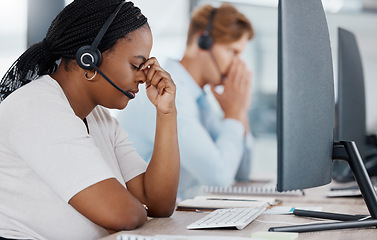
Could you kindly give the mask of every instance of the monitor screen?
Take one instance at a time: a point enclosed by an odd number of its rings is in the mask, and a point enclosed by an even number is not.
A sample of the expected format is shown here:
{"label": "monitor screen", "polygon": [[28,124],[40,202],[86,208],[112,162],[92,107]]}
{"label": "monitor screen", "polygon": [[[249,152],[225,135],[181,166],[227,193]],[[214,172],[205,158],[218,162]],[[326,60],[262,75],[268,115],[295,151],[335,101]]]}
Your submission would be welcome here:
{"label": "monitor screen", "polygon": [[278,162],[278,176],[277,191],[309,188],[327,184],[331,181],[332,171],[332,156],[334,136],[334,125],[335,111],[334,88],[332,59],[329,33],[325,15],[321,0],[281,0],[279,4],[278,41],[278,101],[277,116]]}
{"label": "monitor screen", "polygon": [[[341,28],[338,28],[338,92],[336,108],[336,120],[335,124],[336,134],[336,140],[354,141],[358,148],[361,156],[364,160],[367,147],[366,136],[366,116],[365,93],[363,70],[361,58],[357,42],[355,35],[351,32]],[[354,179],[348,164],[343,161],[336,161],[334,164],[334,172],[333,177],[338,181],[351,181]]]}
{"label": "monitor screen", "polygon": [[344,140],[355,141],[362,156],[366,145],[366,119],[365,96],[365,92],[363,71],[361,59],[355,35],[349,31],[339,28],[338,31],[338,83],[337,118],[337,123],[336,127],[337,131],[337,138]]}

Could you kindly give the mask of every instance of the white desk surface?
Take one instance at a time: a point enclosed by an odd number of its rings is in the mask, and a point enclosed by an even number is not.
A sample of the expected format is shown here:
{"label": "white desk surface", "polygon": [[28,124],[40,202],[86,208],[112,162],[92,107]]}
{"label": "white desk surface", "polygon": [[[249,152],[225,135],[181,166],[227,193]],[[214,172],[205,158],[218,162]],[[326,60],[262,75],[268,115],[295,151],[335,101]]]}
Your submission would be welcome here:
{"label": "white desk surface", "polygon": [[[317,222],[321,220],[308,218],[298,217],[291,215],[262,215],[256,220],[267,221],[270,223],[254,221],[242,230],[231,229],[211,230],[187,230],[186,226],[205,215],[207,213],[201,213],[181,211],[175,211],[171,217],[167,218],[156,218],[148,220],[143,226],[131,231],[123,231],[101,239],[102,240],[115,240],[117,235],[122,233],[142,235],[215,235],[227,236],[250,237],[255,232],[267,232],[270,227],[287,226],[288,224],[274,222],[300,223]],[[306,190],[306,195],[302,197],[280,197],[283,201],[281,205],[298,207],[307,206],[321,206],[324,211],[334,212],[348,214],[369,214],[362,198],[326,198],[325,193],[330,189],[329,185],[323,187]],[[364,240],[371,239],[377,239],[377,232],[376,228],[365,228],[361,229],[356,229],[336,230],[304,233],[300,233],[298,239],[323,239],[330,240],[360,239]]]}

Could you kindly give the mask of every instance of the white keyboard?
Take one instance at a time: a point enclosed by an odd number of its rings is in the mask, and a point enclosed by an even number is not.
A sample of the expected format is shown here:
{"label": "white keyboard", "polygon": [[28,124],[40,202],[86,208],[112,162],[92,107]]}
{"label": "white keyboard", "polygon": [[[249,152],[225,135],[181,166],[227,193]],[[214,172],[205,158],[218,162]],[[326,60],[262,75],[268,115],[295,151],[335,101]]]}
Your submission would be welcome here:
{"label": "white keyboard", "polygon": [[210,213],[198,220],[187,226],[187,229],[195,229],[216,228],[235,227],[238,229],[242,229],[245,227],[265,211],[265,207],[261,208],[234,208],[218,209]]}

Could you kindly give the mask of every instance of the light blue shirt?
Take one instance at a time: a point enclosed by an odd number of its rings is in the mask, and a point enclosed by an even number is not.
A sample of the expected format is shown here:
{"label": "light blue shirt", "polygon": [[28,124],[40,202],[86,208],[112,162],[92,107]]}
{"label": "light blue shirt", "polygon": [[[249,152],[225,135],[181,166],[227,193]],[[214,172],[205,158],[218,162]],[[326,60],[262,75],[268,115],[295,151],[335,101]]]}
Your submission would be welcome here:
{"label": "light blue shirt", "polygon": [[[180,180],[178,192],[178,197],[185,199],[198,194],[198,190],[201,185],[231,186],[235,180],[241,181],[249,179],[251,167],[251,136],[249,132],[245,137],[243,124],[238,120],[221,118],[211,106],[205,93],[180,63],[176,60],[168,59],[164,68],[170,74],[176,85],[176,105],[178,113],[178,137],[181,163]],[[134,146],[140,155],[149,163],[153,150],[156,122],[156,109],[146,96],[145,89],[142,85],[136,98],[129,102],[128,107],[117,115],[119,122],[129,134],[129,139],[134,142]]]}

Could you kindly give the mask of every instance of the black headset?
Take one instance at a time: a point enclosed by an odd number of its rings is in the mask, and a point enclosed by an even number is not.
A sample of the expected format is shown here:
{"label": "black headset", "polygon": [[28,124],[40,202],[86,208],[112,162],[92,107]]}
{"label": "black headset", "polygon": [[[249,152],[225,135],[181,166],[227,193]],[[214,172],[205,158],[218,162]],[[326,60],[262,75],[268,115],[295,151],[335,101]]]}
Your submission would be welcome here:
{"label": "black headset", "polygon": [[133,99],[134,95],[124,90],[119,87],[106,76],[98,67],[100,64],[102,59],[102,55],[98,48],[98,46],[103,37],[113,21],[118,13],[122,7],[126,2],[124,1],[117,7],[115,11],[111,14],[102,27],[91,45],[86,45],[79,48],[76,53],[76,60],[78,65],[82,68],[86,70],[95,70],[101,75],[113,86],[124,94],[131,99]]}
{"label": "black headset", "polygon": [[215,14],[216,14],[217,10],[217,8],[215,8],[211,10],[208,22],[206,29],[203,34],[199,37],[198,41],[198,45],[201,49],[209,51],[211,57],[214,62],[217,69],[221,76],[221,80],[224,82],[226,79],[226,75],[222,73],[215,57],[211,49],[214,42],[214,41],[210,34],[211,32]]}
{"label": "black headset", "polygon": [[199,47],[204,50],[210,50],[213,44],[213,39],[210,35],[212,28],[214,17],[217,10],[217,8],[215,8],[211,11],[210,15],[206,29],[203,34],[199,37],[198,42]]}

